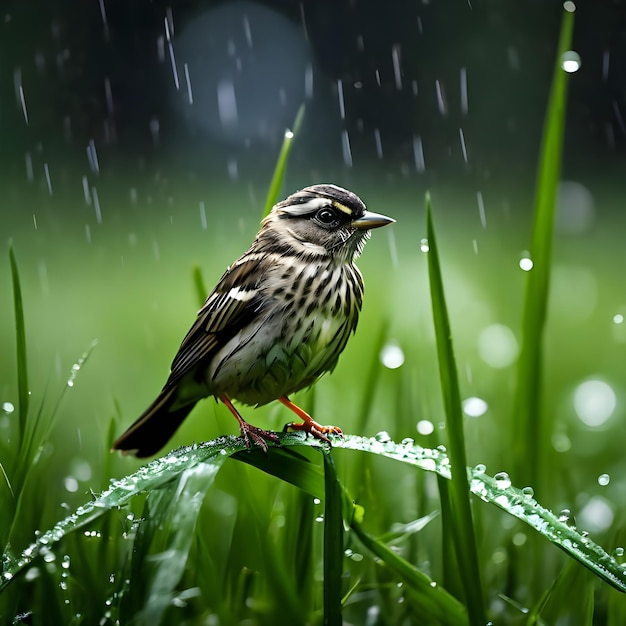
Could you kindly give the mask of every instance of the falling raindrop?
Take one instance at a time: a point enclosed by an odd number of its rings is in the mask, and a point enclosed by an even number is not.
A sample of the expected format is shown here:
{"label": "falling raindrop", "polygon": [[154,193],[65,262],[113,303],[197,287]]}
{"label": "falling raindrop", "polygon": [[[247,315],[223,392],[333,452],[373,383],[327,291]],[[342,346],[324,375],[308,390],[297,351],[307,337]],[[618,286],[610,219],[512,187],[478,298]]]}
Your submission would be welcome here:
{"label": "falling raindrop", "polygon": [[399,92],[402,88],[402,76],[400,62],[401,64],[401,50],[399,44],[394,44],[392,47],[392,60],[394,75],[394,79],[396,88]]}
{"label": "falling raindrop", "polygon": [[185,62],[183,66],[184,68],[185,80],[186,80],[188,100],[190,105],[193,104],[193,96],[189,71],[188,63]]}
{"label": "falling raindrop", "polygon": [[207,222],[205,205],[203,201],[202,200],[199,204],[201,226],[203,230],[207,230]]}
{"label": "falling raindrop", "polygon": [[616,324],[622,324],[624,320],[624,316],[621,314],[617,314],[613,316],[613,322]]}
{"label": "falling raindrop", "polygon": [[14,84],[16,92],[17,101],[21,108],[23,113],[24,120],[27,126],[29,125],[29,121],[22,82],[22,75],[21,68],[17,68],[14,72]]}
{"label": "falling raindrop", "polygon": [[610,480],[610,475],[605,473],[599,476],[597,480],[598,480],[598,484],[601,486],[605,486],[609,484]]}
{"label": "falling raindrop", "polygon": [[384,158],[383,157],[383,150],[381,138],[379,129],[375,127],[374,132],[374,137],[376,149],[377,157],[380,159]]}
{"label": "falling raindrop", "polygon": [[446,104],[443,88],[440,81],[436,79],[435,83],[437,103],[439,112],[443,116],[447,116],[447,102]]}
{"label": "falling raindrop", "polygon": [[14,405],[10,402],[9,401],[5,401],[2,405],[2,411],[7,414],[9,414],[13,413],[15,409]]}
{"label": "falling raindrop", "polygon": [[422,238],[420,241],[420,250],[423,252],[428,252],[429,250],[429,243],[427,238]]}
{"label": "falling raindrop", "polygon": [[94,173],[99,174],[99,164],[94,140],[90,138],[87,148],[87,156],[90,168]]}
{"label": "falling raindrop", "polygon": [[97,223],[100,224],[102,223],[102,216],[100,207],[98,194],[96,188],[92,186],[91,190],[96,218]]}
{"label": "falling raindrop", "polygon": [[168,14],[164,20],[165,26],[165,36],[167,43],[174,81],[176,90],[180,90],[180,86],[177,68],[175,58],[172,40],[171,39],[173,35],[173,21],[168,18],[172,18],[171,9],[168,9]]}
{"label": "falling raindrop", "polygon": [[462,128],[459,128],[459,135],[464,162],[467,163],[468,161],[467,147],[466,146],[464,134]]}
{"label": "falling raindrop", "polygon": [[413,148],[415,164],[416,169],[419,173],[423,173],[425,170],[425,164],[423,148],[422,139],[420,135],[415,135],[413,139]]}
{"label": "falling raindrop", "polygon": [[468,111],[468,102],[467,79],[467,70],[464,66],[460,70],[460,90],[461,112],[463,116],[467,115]]}
{"label": "falling raindrop", "polygon": [[479,212],[480,222],[484,230],[487,226],[486,222],[486,218],[484,202],[482,192],[478,191],[477,194],[477,199]]}
{"label": "falling raindrop", "polygon": [[87,176],[83,176],[82,179],[82,183],[83,191],[85,202],[88,206],[90,206],[92,202],[90,191],[89,184]]}
{"label": "falling raindrop", "polygon": [[343,83],[340,78],[337,82],[338,99],[339,103],[340,118],[345,120],[345,105],[344,100]]}
{"label": "falling raindrop", "polygon": [[51,195],[52,197],[53,193],[51,179],[48,163],[46,162],[43,167],[44,167],[44,172],[48,190],[50,196]]}
{"label": "falling raindrop", "polygon": [[250,24],[249,20],[247,15],[243,15],[243,25],[244,33],[247,45],[251,50],[253,47],[253,43]]}
{"label": "falling raindrop", "polygon": [[348,167],[352,167],[353,162],[352,161],[352,157],[350,145],[349,138],[347,130],[343,130],[341,134],[342,146],[342,153],[344,162]]}

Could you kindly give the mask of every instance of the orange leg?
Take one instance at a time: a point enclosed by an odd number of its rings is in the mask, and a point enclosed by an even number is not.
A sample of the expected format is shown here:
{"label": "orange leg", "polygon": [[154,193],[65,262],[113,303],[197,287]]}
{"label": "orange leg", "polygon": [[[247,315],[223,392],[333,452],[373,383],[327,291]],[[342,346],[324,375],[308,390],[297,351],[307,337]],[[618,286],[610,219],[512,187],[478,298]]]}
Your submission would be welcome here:
{"label": "orange leg", "polygon": [[267,441],[278,444],[281,442],[275,433],[261,429],[250,424],[243,419],[226,394],[221,394],[220,399],[227,407],[239,423],[241,436],[244,440],[247,447],[250,448],[251,440],[258,445],[267,453],[268,449]]}
{"label": "orange leg", "polygon": [[289,423],[284,426],[283,431],[290,429],[309,433],[313,436],[328,443],[332,443],[326,435],[331,434],[342,436],[342,431],[339,427],[333,426],[325,426],[320,424],[313,420],[311,416],[302,409],[293,403],[286,397],[281,397],[277,399],[304,421],[301,423]]}

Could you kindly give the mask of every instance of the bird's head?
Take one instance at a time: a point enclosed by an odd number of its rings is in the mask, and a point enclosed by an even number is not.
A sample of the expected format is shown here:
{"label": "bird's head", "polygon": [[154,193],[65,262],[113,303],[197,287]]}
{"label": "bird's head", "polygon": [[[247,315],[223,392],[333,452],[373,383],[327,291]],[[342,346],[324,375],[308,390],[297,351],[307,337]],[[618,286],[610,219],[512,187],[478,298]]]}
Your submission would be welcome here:
{"label": "bird's head", "polygon": [[296,251],[305,256],[331,256],[347,263],[360,254],[371,229],[381,227],[394,222],[392,218],[366,210],[365,204],[355,193],[331,184],[319,184],[302,189],[275,205],[270,213],[264,220],[259,237],[271,237],[273,245],[288,246],[291,252]]}

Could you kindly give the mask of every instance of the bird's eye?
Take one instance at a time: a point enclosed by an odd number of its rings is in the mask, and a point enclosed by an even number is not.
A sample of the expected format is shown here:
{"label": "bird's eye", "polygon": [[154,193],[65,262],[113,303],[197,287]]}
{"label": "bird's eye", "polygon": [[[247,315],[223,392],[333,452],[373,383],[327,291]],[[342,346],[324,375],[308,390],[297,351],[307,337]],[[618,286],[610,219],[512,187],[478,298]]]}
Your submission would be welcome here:
{"label": "bird's eye", "polygon": [[315,219],[319,224],[327,226],[331,225],[337,222],[337,216],[334,210],[330,208],[322,208],[318,210],[315,216]]}

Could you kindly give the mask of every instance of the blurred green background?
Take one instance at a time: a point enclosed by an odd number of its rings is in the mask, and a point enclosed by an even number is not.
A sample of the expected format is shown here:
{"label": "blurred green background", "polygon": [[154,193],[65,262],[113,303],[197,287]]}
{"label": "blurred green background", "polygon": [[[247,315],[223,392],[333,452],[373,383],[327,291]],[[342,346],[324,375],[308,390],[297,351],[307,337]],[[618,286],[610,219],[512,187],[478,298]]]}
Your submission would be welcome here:
{"label": "blurred green background", "polygon": [[[77,358],[95,338],[99,343],[64,400],[47,450],[50,470],[46,507],[55,518],[106,482],[107,432],[114,417],[118,435],[148,405],[163,384],[172,358],[197,309],[191,269],[199,264],[209,289],[254,237],[281,141],[302,102],[306,104],[305,120],[293,148],[282,196],[311,183],[332,182],[355,190],[371,209],[396,217],[398,224],[374,235],[359,263],[367,286],[361,325],[333,373],[315,386],[315,417],[352,433],[368,370],[382,331],[387,345],[401,348],[403,365],[382,370],[365,436],[385,429],[397,440],[411,436],[424,446],[437,446],[443,421],[422,239],[425,235],[424,192],[431,191],[463,395],[484,400],[468,410],[467,433],[469,463],[486,463],[490,473],[509,469],[512,401],[524,279],[520,263],[529,242],[535,168],[561,13],[561,2],[228,2],[57,2],[9,3],[0,13],[0,234],[5,253],[13,241],[23,286],[33,406],[53,407]],[[546,342],[544,410],[554,417],[551,508],[571,507],[581,525],[599,535],[611,527],[625,484],[624,362],[626,335],[624,183],[626,30],[617,2],[579,6],[574,42],[583,64],[571,79],[563,174],[554,249],[554,270]],[[0,273],[0,401],[0,436],[10,436],[16,393],[12,299],[8,255]],[[210,400],[200,404],[170,446],[236,432],[236,423]],[[244,412],[253,423],[278,429],[290,418],[279,405]],[[115,458],[115,474],[129,473],[136,461]]]}

